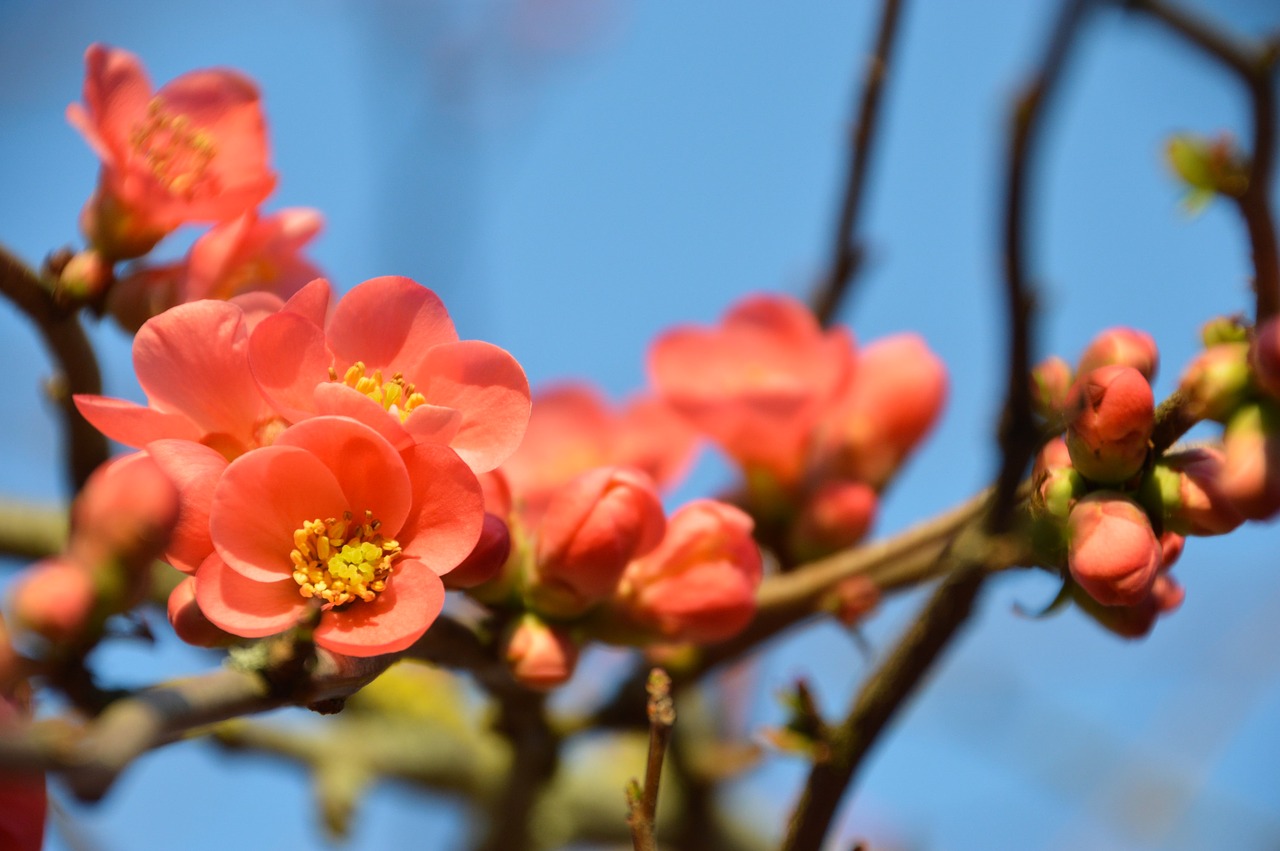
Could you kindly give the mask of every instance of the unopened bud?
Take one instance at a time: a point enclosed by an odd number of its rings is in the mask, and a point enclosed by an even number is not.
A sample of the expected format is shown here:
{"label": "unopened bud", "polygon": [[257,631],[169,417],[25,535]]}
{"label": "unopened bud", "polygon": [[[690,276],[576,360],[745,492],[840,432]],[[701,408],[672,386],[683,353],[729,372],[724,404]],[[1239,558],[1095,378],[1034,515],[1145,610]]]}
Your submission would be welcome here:
{"label": "unopened bud", "polygon": [[876,493],[868,484],[856,481],[830,481],[819,486],[805,501],[791,529],[790,540],[792,556],[803,561],[815,559],[852,545],[863,538],[874,520],[878,501]]}
{"label": "unopened bud", "polygon": [[1259,325],[1249,354],[1249,361],[1252,366],[1255,379],[1260,389],[1274,399],[1280,400],[1280,318],[1274,317]]}
{"label": "unopened bud", "polygon": [[1224,534],[1237,528],[1244,520],[1224,493],[1220,484],[1224,467],[1224,458],[1221,452],[1209,447],[1198,447],[1186,451],[1165,456],[1151,471],[1143,486],[1144,501],[1149,507],[1158,506],[1166,528],[1177,533],[1201,536]]}
{"label": "unopened bud", "polygon": [[511,549],[511,536],[507,524],[494,514],[486,512],[479,540],[471,553],[456,567],[441,578],[448,589],[468,589],[484,583],[498,576],[507,560]]}
{"label": "unopened bud", "polygon": [[1149,382],[1154,379],[1159,363],[1158,349],[1153,338],[1143,331],[1126,327],[1114,327],[1100,332],[1087,347],[1079,362],[1078,374],[1082,375],[1105,366],[1119,365],[1132,367],[1142,374]]}
{"label": "unopened bud", "polygon": [[1238,407],[1246,401],[1251,390],[1249,359],[1249,344],[1242,342],[1218,344],[1201,352],[1186,368],[1180,382],[1180,390],[1187,396],[1188,411],[1198,418],[1225,422]]}
{"label": "unopened bud", "polygon": [[1221,479],[1222,492],[1245,518],[1256,520],[1266,519],[1280,512],[1280,409],[1268,400],[1242,406],[1228,421],[1223,438],[1223,451],[1225,458]]}
{"label": "unopened bud", "polygon": [[1120,493],[1100,491],[1091,494],[1078,502],[1070,514],[1068,562],[1073,578],[1087,593],[1104,606],[1132,606],[1142,601],[1150,591],[1162,559],[1161,547],[1146,515],[1136,503]]}
{"label": "unopened bud", "polygon": [[579,648],[563,629],[549,625],[533,615],[526,615],[521,618],[507,640],[504,656],[514,678],[525,686],[538,690],[549,690],[566,682],[572,675],[579,656]]}
{"label": "unopened bud", "polygon": [[1081,377],[1073,389],[1073,404],[1076,408],[1069,425],[1066,440],[1074,468],[1091,481],[1104,484],[1119,484],[1134,476],[1142,467],[1146,458],[1149,440],[1154,427],[1154,399],[1149,383],[1135,368],[1116,365],[1093,370]]}
{"label": "unopened bud", "polygon": [[96,302],[101,298],[112,281],[113,270],[112,265],[97,252],[91,249],[73,255],[63,264],[58,272],[54,288],[55,299],[64,304],[77,305]]}
{"label": "unopened bud", "polygon": [[1051,356],[1040,363],[1032,371],[1032,399],[1036,413],[1048,420],[1055,420],[1061,416],[1073,378],[1072,370],[1065,360],[1056,356]]}
{"label": "unopened bud", "polygon": [[96,594],[94,578],[88,569],[69,558],[56,557],[39,563],[30,568],[17,579],[12,592],[11,607],[17,626],[43,637],[56,644],[74,643],[87,636],[94,613]]}
{"label": "unopened bud", "polygon": [[1210,320],[1203,325],[1201,331],[1201,336],[1204,347],[1209,348],[1224,343],[1249,342],[1249,328],[1239,316],[1222,316]]}

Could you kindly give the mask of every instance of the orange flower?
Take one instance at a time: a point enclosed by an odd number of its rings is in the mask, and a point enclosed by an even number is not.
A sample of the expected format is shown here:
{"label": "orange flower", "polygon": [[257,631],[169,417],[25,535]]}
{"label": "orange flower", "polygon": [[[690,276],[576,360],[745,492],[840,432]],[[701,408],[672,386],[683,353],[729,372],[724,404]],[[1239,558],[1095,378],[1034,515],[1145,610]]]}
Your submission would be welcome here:
{"label": "orange flower", "polygon": [[87,49],[84,104],[71,104],[67,111],[68,120],[81,132],[102,161],[101,183],[82,215],[82,228],[94,247],[113,260],[141,256],[170,231],[187,222],[225,222],[253,209],[272,191],[276,180],[268,165],[266,131],[257,86],[245,76],[223,69],[196,71],[181,76],[155,92],[138,58],[128,52],[95,43]]}

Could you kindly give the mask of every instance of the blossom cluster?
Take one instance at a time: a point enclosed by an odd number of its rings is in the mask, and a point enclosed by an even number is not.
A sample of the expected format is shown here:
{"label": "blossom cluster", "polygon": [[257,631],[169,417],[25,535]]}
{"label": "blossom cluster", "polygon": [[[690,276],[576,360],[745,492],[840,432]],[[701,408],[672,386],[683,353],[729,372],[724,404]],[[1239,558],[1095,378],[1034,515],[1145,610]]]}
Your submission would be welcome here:
{"label": "blossom cluster", "polygon": [[1156,413],[1150,384],[1158,365],[1158,350],[1150,335],[1130,328],[1103,330],[1088,346],[1074,373],[1062,358],[1049,358],[1033,371],[1033,392],[1044,420],[1066,434],[1051,441],[1040,451],[1033,474],[1032,512],[1049,530],[1039,541],[1046,561],[1067,567],[1073,599],[1105,625],[1122,635],[1139,636],[1149,631],[1158,615],[1178,608],[1186,593],[1168,573],[1183,549],[1184,537],[1227,534],[1248,519],[1268,519],[1280,511],[1280,466],[1276,406],[1280,384],[1280,325],[1273,320],[1258,327],[1256,335],[1234,320],[1215,320],[1204,329],[1205,349],[1188,367],[1180,380],[1180,402],[1191,420],[1212,420],[1226,424],[1222,442],[1179,447],[1158,456],[1151,450]]}

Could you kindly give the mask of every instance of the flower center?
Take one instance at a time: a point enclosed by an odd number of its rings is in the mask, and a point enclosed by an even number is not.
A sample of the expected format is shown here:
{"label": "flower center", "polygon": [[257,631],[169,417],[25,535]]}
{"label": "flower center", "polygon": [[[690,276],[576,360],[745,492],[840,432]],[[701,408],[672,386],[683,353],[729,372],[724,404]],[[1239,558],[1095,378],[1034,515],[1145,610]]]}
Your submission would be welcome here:
{"label": "flower center", "polygon": [[384,589],[392,571],[392,563],[402,552],[397,541],[383,537],[379,530],[381,521],[374,520],[370,511],[366,511],[363,522],[356,522],[351,512],[345,512],[341,519],[330,518],[305,521],[293,534],[294,548],[290,555],[294,566],[293,577],[303,597],[323,600],[325,609],[344,605],[358,599],[371,603]]}
{"label": "flower center", "polygon": [[401,422],[405,421],[412,410],[426,402],[425,396],[417,391],[412,383],[407,382],[402,373],[397,372],[388,380],[384,380],[381,369],[374,369],[370,375],[364,363],[359,360],[348,369],[340,380],[334,368],[330,367],[330,380],[339,381],[371,398],[389,412],[397,415]]}
{"label": "flower center", "polygon": [[194,196],[197,188],[216,152],[213,138],[208,131],[192,126],[189,116],[167,112],[162,98],[153,98],[148,106],[147,117],[133,128],[130,139],[133,149],[145,162],[155,179],[170,193],[189,199]]}

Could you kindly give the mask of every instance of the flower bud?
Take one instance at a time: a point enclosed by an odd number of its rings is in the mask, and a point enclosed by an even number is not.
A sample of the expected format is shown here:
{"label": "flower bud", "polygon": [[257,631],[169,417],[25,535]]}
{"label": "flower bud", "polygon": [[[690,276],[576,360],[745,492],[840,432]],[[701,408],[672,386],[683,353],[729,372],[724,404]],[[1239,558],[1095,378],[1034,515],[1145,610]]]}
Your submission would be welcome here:
{"label": "flower bud", "polygon": [[1209,447],[1199,447],[1190,450],[1165,456],[1151,471],[1143,486],[1143,501],[1150,507],[1157,507],[1161,513],[1165,527],[1177,533],[1202,536],[1224,534],[1237,528],[1244,520],[1223,492],[1220,484],[1224,463],[1222,452]]}
{"label": "flower bud", "polygon": [[487,582],[498,576],[507,560],[511,550],[511,534],[505,521],[493,514],[486,512],[479,540],[471,553],[457,567],[441,577],[447,589],[468,589]]}
{"label": "flower bud", "polygon": [[72,255],[58,271],[55,286],[55,297],[60,303],[78,305],[95,302],[104,295],[113,278],[113,269],[111,264],[97,252],[91,249]]}
{"label": "flower bud", "polygon": [[1228,421],[1223,438],[1224,463],[1220,483],[1222,492],[1244,518],[1256,520],[1267,519],[1280,511],[1280,410],[1273,404],[1265,401],[1242,406]]}
{"label": "flower bud", "polygon": [[151,562],[163,553],[178,517],[179,499],[177,489],[153,459],[145,454],[138,453],[117,460],[98,469],[89,479],[72,509],[72,529],[71,552],[86,564],[95,565],[114,560],[135,571],[146,572]]}
{"label": "flower bud", "polygon": [[764,571],[759,549],[752,537],[753,521],[738,508],[712,500],[695,500],[676,511],[670,519],[665,537],[655,550],[628,565],[614,603],[628,618],[668,639],[680,641],[713,642],[732,637],[749,623],[755,613],[755,592]]}
{"label": "flower bud", "polygon": [[1280,318],[1273,317],[1257,327],[1254,340],[1249,352],[1249,361],[1253,369],[1255,379],[1260,389],[1274,399],[1280,400]]}
{"label": "flower bud", "polygon": [[1249,330],[1241,318],[1237,316],[1222,316],[1210,320],[1203,325],[1201,331],[1201,336],[1204,347],[1209,348],[1223,343],[1248,342],[1249,338]]}
{"label": "flower bud", "polygon": [[1180,389],[1188,398],[1189,412],[1199,418],[1225,422],[1247,398],[1251,390],[1248,344],[1243,342],[1218,344],[1203,351],[1189,364],[1180,381]]}
{"label": "flower bud", "polygon": [[12,591],[11,608],[17,626],[45,638],[54,644],[71,644],[87,636],[90,629],[97,597],[94,580],[91,572],[80,564],[66,557],[55,557],[38,563],[19,576]]}
{"label": "flower bud", "polygon": [[1136,503],[1119,493],[1098,491],[1080,500],[1070,514],[1068,562],[1072,577],[1092,597],[1104,606],[1132,606],[1140,602],[1149,594],[1162,558],[1161,546],[1146,515]]}
{"label": "flower bud", "polygon": [[1146,458],[1149,440],[1154,427],[1154,401],[1149,382],[1133,367],[1114,365],[1091,371],[1078,380],[1073,390],[1073,412],[1066,438],[1073,466],[1089,480],[1104,484],[1118,484],[1130,478],[1141,469]]}
{"label": "flower bud", "polygon": [[941,411],[947,394],[947,373],[944,365],[917,334],[900,334],[876,340],[861,352],[856,372],[844,396],[827,416],[824,442],[840,476],[866,482],[878,490],[887,484],[907,456],[933,425]]}
{"label": "flower bud", "polygon": [[1166,530],[1160,537],[1161,555],[1160,573],[1164,573],[1173,567],[1182,555],[1185,544],[1185,539],[1183,535],[1172,532]]}
{"label": "flower bud", "polygon": [[842,480],[826,482],[808,495],[790,531],[790,549],[793,556],[802,561],[815,559],[852,545],[863,538],[874,520],[878,499],[874,490],[863,482]]}
{"label": "flower bud", "polygon": [[563,629],[549,625],[533,615],[526,615],[521,618],[507,640],[504,656],[513,676],[523,685],[536,690],[545,691],[561,685],[571,677],[579,657],[579,648]]}
{"label": "flower bud", "polygon": [[167,604],[168,619],[178,638],[191,645],[201,647],[222,647],[233,643],[240,639],[217,627],[204,616],[196,601],[196,577],[185,577],[170,593]]}
{"label": "flower bud", "polygon": [[1063,438],[1054,438],[1045,445],[1037,456],[1032,472],[1033,492],[1031,503],[1032,512],[1039,516],[1046,516],[1064,522],[1077,501],[1087,492],[1087,486],[1082,476],[1072,467],[1069,452]]}
{"label": "flower bud", "polygon": [[600,467],[583,474],[556,493],[540,523],[536,556],[536,576],[529,593],[541,612],[559,617],[574,617],[611,594],[629,561],[652,550],[661,540],[665,526],[664,511],[651,479],[644,473],[625,467]]}
{"label": "flower bud", "polygon": [[1073,377],[1071,368],[1062,357],[1052,356],[1039,363],[1032,371],[1032,398],[1036,413],[1048,420],[1055,420],[1059,417],[1066,402]]}
{"label": "flower bud", "polygon": [[1101,367],[1115,365],[1133,367],[1149,382],[1154,378],[1159,362],[1158,350],[1153,338],[1147,333],[1127,327],[1115,327],[1100,332],[1091,342],[1082,355],[1079,363],[1078,374],[1083,375]]}
{"label": "flower bud", "polygon": [[847,627],[851,628],[855,626],[878,607],[881,597],[880,589],[873,580],[864,575],[855,575],[840,581],[832,591],[830,599],[836,617]]}

